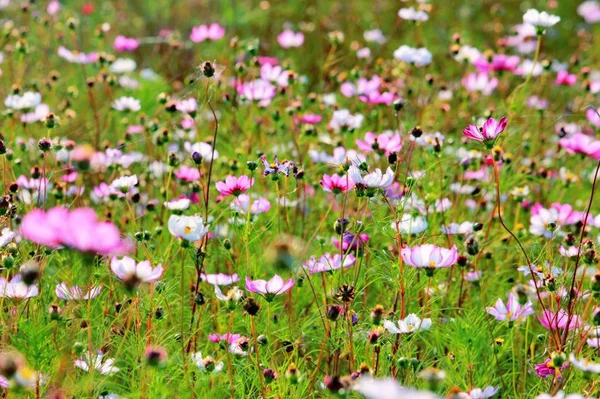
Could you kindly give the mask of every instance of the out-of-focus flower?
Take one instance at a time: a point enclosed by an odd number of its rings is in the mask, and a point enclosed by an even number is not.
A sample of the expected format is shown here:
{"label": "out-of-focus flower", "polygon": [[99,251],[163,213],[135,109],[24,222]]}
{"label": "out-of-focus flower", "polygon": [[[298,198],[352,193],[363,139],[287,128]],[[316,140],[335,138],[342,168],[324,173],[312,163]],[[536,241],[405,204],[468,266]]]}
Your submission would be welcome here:
{"label": "out-of-focus flower", "polygon": [[301,31],[296,33],[290,30],[285,30],[277,36],[277,41],[282,48],[301,47],[304,42],[304,35]]}
{"label": "out-of-focus flower", "polygon": [[83,370],[88,371],[96,371],[103,375],[111,375],[116,373],[121,370],[115,366],[114,367],[115,360],[111,358],[109,359],[104,359],[104,353],[100,352],[100,353],[95,354],[90,358],[89,353],[85,353],[84,357],[80,358],[75,361],[75,366]]}
{"label": "out-of-focus flower", "polygon": [[412,333],[423,330],[427,330],[431,328],[432,322],[429,318],[424,319],[420,319],[416,314],[411,314],[404,319],[405,320],[400,320],[396,323],[389,320],[384,321],[383,325],[390,333],[395,334],[407,334]]}
{"label": "out-of-focus flower", "polygon": [[196,43],[202,42],[206,40],[217,40],[223,37],[225,33],[225,29],[217,23],[213,23],[209,25],[202,25],[193,27],[190,35],[190,40]]}
{"label": "out-of-focus flower", "polygon": [[55,295],[59,298],[65,300],[72,301],[76,301],[87,300],[92,299],[96,297],[100,294],[102,287],[98,286],[85,290],[78,286],[69,286],[64,282],[63,282],[55,287]]}

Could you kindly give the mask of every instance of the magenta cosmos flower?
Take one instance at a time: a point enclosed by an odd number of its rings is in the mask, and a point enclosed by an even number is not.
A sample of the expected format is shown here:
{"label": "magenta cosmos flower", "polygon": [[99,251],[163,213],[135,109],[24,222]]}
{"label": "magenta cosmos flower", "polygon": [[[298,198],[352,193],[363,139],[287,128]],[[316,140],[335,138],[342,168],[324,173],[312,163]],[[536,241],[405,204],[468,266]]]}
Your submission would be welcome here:
{"label": "magenta cosmos flower", "polygon": [[133,250],[131,242],[123,240],[116,226],[110,222],[98,221],[95,211],[90,208],[79,208],[72,210],[60,207],[56,207],[46,211],[39,209],[35,209],[29,212],[23,219],[21,227],[21,235],[35,243],[52,248],[66,247],[75,249],[82,252],[107,256],[127,254]]}
{"label": "magenta cosmos flower", "polygon": [[567,138],[563,138],[559,140],[559,145],[563,148],[568,152],[572,154],[580,154],[589,156],[595,159],[600,159],[600,140],[596,140],[592,137],[582,133],[577,133]]}
{"label": "magenta cosmos flower", "polygon": [[221,181],[216,183],[216,187],[220,194],[224,196],[232,195],[236,196],[236,197],[245,192],[254,184],[254,179],[246,176],[234,177],[236,176],[228,176],[225,181]]}
{"label": "magenta cosmos flower", "polygon": [[256,79],[252,81],[243,83],[237,86],[237,93],[249,101],[257,101],[260,107],[265,107],[269,105],[277,92],[276,87],[266,80],[260,79]]}
{"label": "magenta cosmos flower", "polygon": [[455,245],[450,249],[440,247],[430,244],[419,245],[421,246],[405,247],[401,250],[401,255],[403,260],[407,265],[418,268],[424,268],[428,275],[432,275],[436,269],[451,267],[457,260],[458,255],[456,246]]}
{"label": "magenta cosmos flower", "polygon": [[494,144],[499,134],[503,132],[507,125],[507,117],[502,117],[498,122],[493,118],[489,118],[484,124],[481,128],[473,124],[463,130],[463,134],[468,138],[484,143],[487,147],[491,148]]}
{"label": "magenta cosmos flower", "polygon": [[320,182],[321,185],[326,192],[332,192],[335,194],[337,194],[351,190],[354,186],[354,181],[347,176],[340,176],[335,174],[331,175],[324,174],[322,179]]}
{"label": "magenta cosmos flower", "polygon": [[365,133],[364,141],[357,138],[356,143],[359,149],[364,152],[376,152],[382,155],[388,156],[392,153],[397,153],[402,149],[402,145],[400,136],[398,133],[391,135],[384,133],[377,135],[371,132]]}
{"label": "magenta cosmos flower", "polygon": [[277,295],[280,295],[289,290],[294,286],[295,280],[291,278],[285,282],[279,275],[274,275],[269,281],[263,280],[252,280],[246,277],[245,289],[251,292],[262,295],[268,302],[273,301]]}
{"label": "magenta cosmos flower", "polygon": [[114,48],[117,52],[128,52],[133,51],[139,47],[139,41],[133,38],[130,38],[122,35],[118,35],[115,39],[113,44]]}
{"label": "magenta cosmos flower", "polygon": [[535,313],[532,307],[532,303],[529,301],[523,305],[520,304],[516,295],[511,292],[508,296],[508,300],[506,304],[499,298],[497,300],[494,307],[487,307],[486,310],[490,315],[494,316],[496,320],[501,321],[518,322]]}
{"label": "magenta cosmos flower", "polygon": [[161,278],[163,271],[162,265],[158,265],[153,269],[149,261],[142,261],[138,263],[133,259],[126,256],[120,259],[113,257],[111,261],[111,269],[113,273],[129,287],[132,288],[136,287],[141,283],[151,283],[155,282]]}
{"label": "magenta cosmos flower", "polygon": [[225,33],[225,29],[217,23],[213,23],[209,25],[202,25],[195,27],[193,27],[190,36],[190,40],[196,43],[202,42],[206,40],[217,40],[223,37]]}

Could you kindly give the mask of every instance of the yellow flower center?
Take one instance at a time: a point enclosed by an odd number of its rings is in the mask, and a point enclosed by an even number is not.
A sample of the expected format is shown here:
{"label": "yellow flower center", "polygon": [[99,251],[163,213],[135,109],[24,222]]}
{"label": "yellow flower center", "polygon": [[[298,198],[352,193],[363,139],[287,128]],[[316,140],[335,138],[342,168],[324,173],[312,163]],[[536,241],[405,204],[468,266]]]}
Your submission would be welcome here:
{"label": "yellow flower center", "polygon": [[434,268],[436,266],[436,262],[434,261],[430,261],[429,263],[429,267]]}
{"label": "yellow flower center", "polygon": [[188,226],[185,226],[184,229],[185,234],[188,234],[192,232],[192,227]]}

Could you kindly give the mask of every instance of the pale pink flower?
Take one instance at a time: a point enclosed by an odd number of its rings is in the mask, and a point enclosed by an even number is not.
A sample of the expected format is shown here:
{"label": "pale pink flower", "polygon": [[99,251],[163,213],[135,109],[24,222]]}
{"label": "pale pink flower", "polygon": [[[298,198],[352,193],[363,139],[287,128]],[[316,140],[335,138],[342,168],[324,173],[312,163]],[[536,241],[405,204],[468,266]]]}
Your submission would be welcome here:
{"label": "pale pink flower", "polygon": [[404,247],[401,251],[401,255],[403,260],[407,265],[418,268],[436,269],[441,268],[448,268],[455,264],[458,257],[457,248],[455,245],[450,249],[440,247],[430,244],[423,244],[423,245],[411,247]]}
{"label": "pale pink flower", "polygon": [[470,73],[462,79],[462,84],[468,92],[480,92],[484,95],[488,96],[492,94],[492,93],[498,85],[498,80],[496,77],[490,78],[489,74],[483,73]]}
{"label": "pale pink flower", "polygon": [[210,284],[215,285],[229,285],[234,284],[239,281],[239,276],[235,272],[233,275],[229,275],[221,273],[215,274],[209,274],[201,273],[200,278]]}
{"label": "pale pink flower", "polygon": [[142,261],[138,263],[133,259],[126,256],[120,259],[113,257],[111,261],[111,270],[117,277],[128,285],[132,286],[136,286],[142,283],[152,283],[158,281],[161,277],[163,273],[163,268],[160,264],[153,268],[152,267],[150,261]]}
{"label": "pale pink flower", "polygon": [[557,312],[555,312],[547,309],[542,312],[542,315],[537,318],[546,329],[553,330],[569,328],[567,329],[570,330],[580,327],[582,324],[580,317],[576,315],[572,315],[570,319],[567,312],[561,309]]}
{"label": "pale pink flower", "polygon": [[76,301],[87,300],[92,299],[96,297],[100,294],[102,287],[98,286],[85,290],[78,286],[69,286],[64,282],[55,287],[55,293],[58,298],[65,300],[72,301]]}
{"label": "pale pink flower", "polygon": [[311,274],[336,270],[338,269],[351,267],[355,262],[356,258],[352,255],[341,255],[338,253],[332,256],[330,253],[326,253],[318,258],[312,256],[308,261],[303,264],[303,268],[307,270]]}
{"label": "pale pink flower", "polygon": [[499,298],[497,300],[494,307],[487,307],[486,310],[490,315],[494,316],[496,320],[501,321],[518,322],[531,315],[534,314],[533,304],[529,301],[523,305],[520,304],[516,295],[511,292],[508,296],[508,300],[506,304]]}
{"label": "pale pink flower", "polygon": [[190,36],[190,40],[196,43],[202,42],[206,40],[217,40],[223,37],[225,33],[225,29],[217,23],[213,23],[209,25],[202,25],[195,27],[193,27]]}
{"label": "pale pink flower", "polygon": [[291,289],[295,285],[295,280],[291,278],[285,282],[279,275],[275,275],[269,280],[251,280],[250,278],[246,277],[245,289],[249,291],[264,296],[267,301],[272,301],[276,296],[284,293]]}
{"label": "pale pink flower", "polygon": [[299,47],[304,43],[304,34],[301,32],[295,33],[290,30],[285,30],[277,36],[278,42],[282,48]]}

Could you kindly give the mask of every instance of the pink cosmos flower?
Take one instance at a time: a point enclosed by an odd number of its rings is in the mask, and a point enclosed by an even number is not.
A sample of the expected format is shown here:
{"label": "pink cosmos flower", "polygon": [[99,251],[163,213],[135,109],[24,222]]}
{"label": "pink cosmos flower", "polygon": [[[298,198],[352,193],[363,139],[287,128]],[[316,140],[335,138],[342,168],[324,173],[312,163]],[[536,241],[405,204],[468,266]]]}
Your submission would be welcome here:
{"label": "pink cosmos flower", "polygon": [[494,316],[496,320],[503,321],[518,322],[531,315],[534,314],[533,306],[531,302],[529,301],[523,305],[520,304],[516,295],[511,292],[508,296],[508,300],[506,304],[499,298],[497,300],[494,307],[487,307],[486,310],[490,315]]}
{"label": "pink cosmos flower", "polygon": [[178,101],[176,107],[177,110],[183,113],[192,115],[193,116],[195,115],[198,109],[198,105],[197,100],[193,97],[189,97],[191,98],[180,100]]}
{"label": "pink cosmos flower", "polygon": [[215,285],[230,285],[235,283],[239,281],[239,276],[235,272],[233,275],[229,275],[221,273],[215,274],[209,274],[201,273],[200,278],[210,284]]}
{"label": "pink cosmos flower", "polygon": [[469,92],[480,92],[484,95],[488,96],[492,94],[492,93],[498,85],[498,80],[496,77],[490,78],[489,74],[481,73],[471,73],[464,77],[461,82],[463,86]]}
{"label": "pink cosmos flower", "polygon": [[275,296],[283,294],[292,288],[295,283],[295,279],[291,278],[285,282],[279,275],[275,275],[269,280],[252,280],[246,277],[245,289],[251,292],[262,295],[269,302],[274,301]]}
{"label": "pink cosmos flower", "polygon": [[265,64],[260,67],[260,73],[261,79],[275,83],[278,87],[286,87],[289,85],[290,71],[285,71],[282,67],[278,65]]}
{"label": "pink cosmos flower", "polygon": [[600,108],[596,109],[588,109],[586,112],[586,116],[589,122],[596,127],[600,127],[600,117],[599,112],[600,114]]}
{"label": "pink cosmos flower", "polygon": [[325,192],[332,192],[335,194],[337,194],[351,190],[354,186],[354,181],[347,176],[340,176],[336,174],[331,175],[324,174],[322,179],[320,183],[323,188]]}
{"label": "pink cosmos flower", "polygon": [[247,194],[242,194],[236,197],[235,204],[232,204],[232,207],[243,213],[247,213],[249,211],[251,214],[256,215],[268,212],[270,210],[271,206],[270,202],[266,198],[262,197],[256,200],[251,203],[250,198]]}
{"label": "pink cosmos flower", "polygon": [[113,257],[111,261],[111,270],[119,279],[123,281],[129,286],[134,287],[142,283],[152,283],[158,281],[161,277],[163,273],[162,265],[158,265],[153,269],[149,261],[142,261],[138,263],[133,259],[126,256],[120,259]]}
{"label": "pink cosmos flower", "polygon": [[576,83],[578,77],[574,74],[569,74],[568,71],[564,70],[558,72],[555,82],[557,85],[561,85],[572,86]]}
{"label": "pink cosmos flower", "polygon": [[122,255],[133,251],[133,246],[130,242],[122,240],[119,232],[116,226],[110,222],[98,221],[95,211],[90,208],[79,208],[72,210],[60,207],[56,207],[46,211],[39,209],[35,209],[29,212],[23,219],[21,226],[21,235],[33,242],[55,249],[62,246],[72,248],[82,252],[93,253],[101,255]]}
{"label": "pink cosmos flower", "polygon": [[490,118],[484,123],[483,127],[480,128],[473,124],[463,130],[463,134],[467,137],[474,140],[485,143],[487,147],[492,147],[496,140],[499,134],[503,132],[506,127],[508,122],[506,117],[502,117],[498,122],[494,118]]}
{"label": "pink cosmos flower", "polygon": [[210,25],[202,25],[195,27],[193,27],[190,36],[190,40],[196,43],[202,42],[206,40],[217,40],[223,37],[225,33],[225,29],[217,23],[213,23]]}
{"label": "pink cosmos flower", "polygon": [[451,267],[456,262],[458,257],[457,248],[455,245],[450,249],[440,247],[430,244],[423,244],[423,245],[411,247],[406,247],[402,248],[401,253],[402,259],[407,265],[418,268],[434,269]]}
{"label": "pink cosmos flower", "polygon": [[569,317],[567,312],[561,309],[556,313],[550,310],[544,310],[541,316],[538,316],[538,319],[545,328],[549,330],[555,330],[568,328],[570,330],[580,327],[582,324],[580,317],[576,315],[572,315],[570,322]]}
{"label": "pink cosmos flower", "polygon": [[192,182],[199,181],[201,175],[199,169],[190,167],[183,165],[181,165],[179,169],[175,173],[175,177],[180,180],[184,182]]}
{"label": "pink cosmos flower", "polygon": [[236,197],[245,192],[254,184],[254,179],[243,175],[239,177],[232,176],[228,176],[225,181],[221,181],[216,183],[216,187],[220,194],[224,196],[232,195],[236,196]]}
{"label": "pink cosmos flower", "polygon": [[[595,159],[600,159],[600,140],[595,140],[591,137],[585,134],[581,133],[577,133],[567,138],[561,138],[558,144],[568,152],[572,154],[580,154],[589,156]],[[588,110],[589,112],[593,110]]]}
{"label": "pink cosmos flower", "polygon": [[89,290],[85,290],[78,286],[72,286],[70,287],[64,282],[56,286],[55,291],[56,296],[61,299],[71,301],[76,301],[87,300],[92,299],[96,297],[100,294],[102,287],[98,286],[90,288]]}
{"label": "pink cosmos flower", "polygon": [[134,38],[130,38],[122,35],[118,35],[115,39],[113,45],[114,49],[118,52],[128,52],[133,51],[139,47],[139,41]]}
{"label": "pink cosmos flower", "polygon": [[[343,233],[341,241],[341,248],[344,253],[349,253],[362,250],[362,249],[369,239],[369,235],[364,233],[356,235],[348,231]],[[334,237],[332,240],[333,243],[336,248],[340,249],[340,243],[339,239]]]}
{"label": "pink cosmos flower", "polygon": [[301,47],[304,42],[304,34],[301,32],[295,33],[290,30],[285,30],[277,36],[277,40],[281,47],[286,49],[292,47]]}
{"label": "pink cosmos flower", "polygon": [[55,15],[60,11],[62,7],[59,1],[57,0],[51,0],[48,4],[46,11],[49,15]]}
{"label": "pink cosmos flower", "polygon": [[303,264],[303,268],[307,270],[311,274],[336,270],[338,269],[351,267],[355,262],[356,258],[351,255],[345,255],[343,256],[338,253],[332,256],[330,253],[326,253],[318,258],[312,256],[308,261]]}
{"label": "pink cosmos flower", "polygon": [[480,73],[486,73],[504,71],[508,71],[512,72],[515,71],[521,59],[517,56],[510,56],[503,54],[494,54],[490,62],[487,57],[483,56],[477,59],[474,63],[474,65]]}
{"label": "pink cosmos flower", "polygon": [[227,332],[229,333],[223,334],[217,334],[219,333],[210,334],[208,337],[209,341],[211,341],[217,343],[223,343],[232,344],[237,343],[240,339],[245,338],[239,334],[234,334]]}
{"label": "pink cosmos flower", "polygon": [[359,78],[355,84],[351,82],[345,82],[341,85],[340,90],[342,94],[346,97],[351,97],[363,95],[367,95],[371,93],[375,93],[379,90],[381,83],[381,79],[376,75],[369,80],[365,78]]}
{"label": "pink cosmos flower", "polygon": [[315,114],[305,114],[299,117],[298,116],[298,121],[305,124],[310,124],[314,125],[320,123],[323,119],[321,115]]}
{"label": "pink cosmos flower", "polygon": [[258,101],[259,106],[262,107],[268,106],[276,94],[276,88],[269,82],[265,80],[261,79],[257,79],[252,81],[241,84],[237,86],[237,92],[247,100],[250,101]]}
{"label": "pink cosmos flower", "polygon": [[28,299],[39,295],[39,290],[37,285],[28,285],[23,282],[21,274],[15,274],[10,281],[3,277],[0,277],[0,297],[18,300],[24,299]]}
{"label": "pink cosmos flower", "polygon": [[388,156],[392,153],[398,153],[402,148],[402,144],[400,136],[398,133],[391,135],[384,133],[377,135],[371,132],[365,133],[364,141],[357,138],[356,143],[359,149],[364,152],[376,152],[382,155]]}
{"label": "pink cosmos flower", "polygon": [[394,100],[396,99],[396,95],[390,92],[373,92],[371,93],[359,95],[360,101],[370,104],[380,104],[391,105]]}

